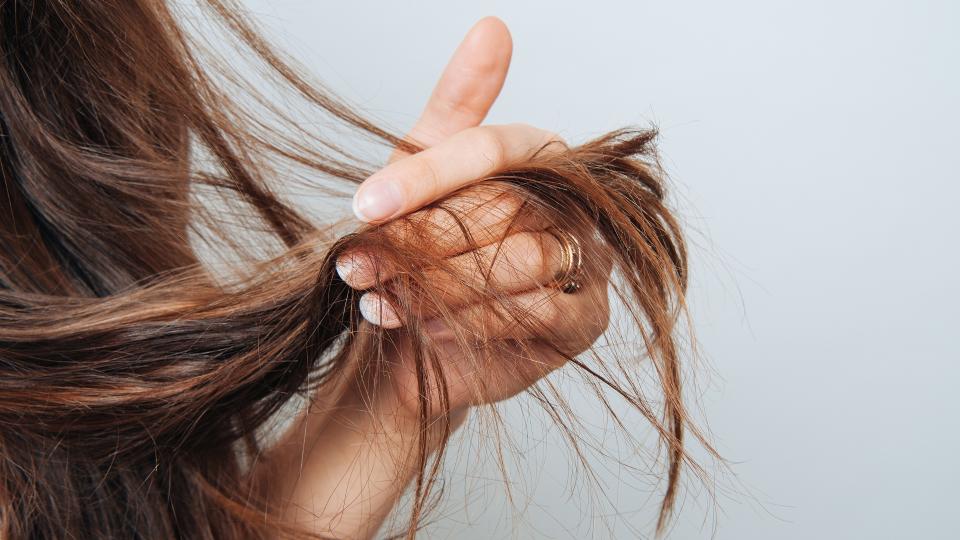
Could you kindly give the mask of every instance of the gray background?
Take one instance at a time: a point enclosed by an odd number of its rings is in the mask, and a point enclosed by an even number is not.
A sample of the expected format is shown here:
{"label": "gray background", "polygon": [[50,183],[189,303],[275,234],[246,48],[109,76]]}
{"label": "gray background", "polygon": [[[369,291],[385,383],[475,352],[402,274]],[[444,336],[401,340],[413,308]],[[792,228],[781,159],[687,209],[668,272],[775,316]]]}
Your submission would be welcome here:
{"label": "gray background", "polygon": [[[714,372],[700,399],[720,450],[733,461],[736,477],[719,476],[716,504],[692,482],[672,538],[767,539],[854,538],[960,538],[958,482],[960,349],[956,333],[960,258],[957,253],[960,107],[960,1],[821,1],[581,2],[345,2],[247,0],[273,36],[329,84],[368,111],[400,128],[411,125],[451,52],[475,19],[498,14],[511,27],[516,45],[512,73],[489,122],[530,122],[576,141],[627,124],[658,124],[666,167],[676,184],[677,204],[695,239],[692,303],[700,342]],[[594,506],[596,491],[573,479],[561,440],[515,406],[507,407],[510,423],[523,437],[514,505],[510,505],[495,466],[470,454],[470,440],[454,451],[447,501],[424,536],[443,538],[629,538],[649,528],[657,494],[616,467],[599,466],[598,475],[619,516],[603,518],[611,507]],[[600,434],[605,429],[601,412],[585,402],[579,405]],[[642,465],[643,457],[618,456]]]}

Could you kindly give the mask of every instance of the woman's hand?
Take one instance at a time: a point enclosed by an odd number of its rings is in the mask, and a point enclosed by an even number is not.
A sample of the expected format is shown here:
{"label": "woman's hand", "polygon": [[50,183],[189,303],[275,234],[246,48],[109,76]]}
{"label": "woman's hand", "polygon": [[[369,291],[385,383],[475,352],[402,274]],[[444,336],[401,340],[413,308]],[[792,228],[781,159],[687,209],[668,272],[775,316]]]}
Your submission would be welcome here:
{"label": "woman's hand", "polygon": [[[587,260],[577,278],[582,287],[574,294],[565,294],[550,285],[565,266],[561,240],[539,223],[519,223],[515,220],[521,201],[510,192],[495,185],[461,192],[446,203],[461,210],[466,233],[446,211],[436,209],[416,210],[492,173],[528,159],[536,152],[563,144],[554,134],[526,125],[469,127],[419,153],[399,159],[369,178],[360,188],[355,199],[358,216],[373,223],[408,214],[433,236],[425,240],[441,251],[458,276],[468,278],[467,284],[452,280],[449,272],[435,270],[433,282],[442,285],[444,306],[456,312],[458,325],[467,332],[484,335],[482,354],[464,352],[451,329],[437,324],[427,332],[442,345],[450,408],[457,409],[512,397],[564,363],[567,357],[587,349],[606,328],[609,312],[606,292],[611,268],[607,261]],[[372,289],[378,279],[389,284],[390,268],[378,264],[377,253],[352,252],[341,256],[337,268],[345,282],[357,290],[369,290],[360,298],[360,311],[368,321],[386,328],[401,328],[404,322],[383,295]],[[391,375],[397,404],[415,416],[419,402],[418,389],[408,340],[398,339],[394,353],[396,369]],[[549,335],[529,332],[492,306],[471,304],[472,291],[488,286],[509,294],[536,327],[549,328]],[[387,224],[388,234],[403,236],[409,226],[401,221]],[[559,352],[542,343],[544,337],[562,348]],[[582,235],[581,242],[592,241],[592,235]],[[556,344],[557,335],[565,339]],[[477,355],[483,363],[477,367]]]}
{"label": "woman's hand", "polygon": [[[505,189],[490,185],[460,193],[445,204],[462,209],[466,233],[445,210],[420,209],[513,164],[527,160],[536,153],[560,150],[565,144],[553,133],[524,124],[479,126],[503,82],[493,72],[506,74],[506,64],[497,61],[457,70],[455,57],[409,138],[427,149],[413,155],[395,154],[391,163],[365,181],[354,196],[354,211],[362,222],[380,223],[405,215],[425,226],[433,237],[416,239],[440,250],[460,276],[467,276],[473,283],[452,282],[448,272],[435,272],[436,281],[445,282],[444,306],[457,311],[458,327],[484,335],[483,365],[460,349],[451,329],[437,325],[427,331],[444,347],[444,367],[451,409],[498,401],[515,395],[564,363],[566,358],[587,349],[606,328],[609,317],[607,290],[611,267],[608,261],[586,260],[576,294],[565,294],[549,285],[565,267],[559,238],[537,223],[517,224],[515,217],[522,201]],[[355,289],[368,291],[360,298],[360,311],[368,321],[386,328],[401,328],[404,323],[383,295],[372,289],[377,280],[388,282],[391,269],[378,265],[378,253],[351,252],[341,255],[336,268],[344,281]],[[545,335],[526,332],[489,306],[470,305],[471,291],[487,286],[509,293],[537,327],[548,328],[552,344],[562,335],[561,353],[541,343]],[[383,403],[397,404],[415,416],[420,400],[408,340],[398,339],[392,352],[397,370],[390,375],[397,395]],[[474,77],[479,90],[466,96],[457,93],[466,86],[457,77]],[[388,234],[406,235],[407,223],[400,221],[386,224]],[[469,54],[469,37],[457,54]],[[592,241],[592,234],[586,234],[580,242]]]}
{"label": "woman's hand", "polygon": [[[505,237],[508,223],[521,203],[506,192],[484,188],[451,203],[474,209],[465,216],[471,234],[481,246],[476,252],[465,252],[465,238],[442,211],[419,210],[425,205],[532,154],[547,145],[562,145],[555,135],[526,125],[480,126],[503,85],[513,49],[509,32],[500,20],[488,17],[475,25],[450,61],[418,122],[407,137],[427,149],[412,156],[396,151],[389,165],[365,181],[356,194],[354,208],[361,220],[376,223],[403,215],[432,222],[437,233],[432,240],[466,276],[474,275],[478,284],[484,284],[480,271],[498,245],[503,243],[489,278],[556,334],[569,337],[562,345],[564,353],[574,354],[585,349],[603,330],[608,319],[607,290],[609,263],[587,260],[579,279],[583,286],[575,295],[542,286],[552,280],[561,264],[557,240],[533,224]],[[269,461],[280,468],[265,468],[262,474],[286,489],[280,501],[290,506],[289,519],[316,533],[341,538],[372,538],[418,469],[416,458],[418,451],[417,386],[414,378],[408,339],[398,339],[391,355],[395,366],[391,395],[378,395],[375,404],[353,391],[331,402],[330,396],[315,396],[313,404],[273,450]],[[537,344],[537,336],[520,334],[513,327],[497,326],[495,314],[470,304],[461,283],[448,286],[444,304],[458,310],[460,323],[468,329],[484,326],[484,336],[497,339],[486,344],[482,369],[475,371],[446,328],[434,328],[432,334],[448,351],[444,368],[450,391],[453,425],[461,422],[469,405],[504,399],[521,391],[564,362],[563,356]],[[371,289],[376,253],[346,253],[338,262],[338,271],[347,283],[360,290]],[[388,328],[401,328],[403,323],[374,289],[361,296],[361,310],[370,321]],[[390,224],[393,234],[404,234],[401,226]],[[504,369],[506,361],[516,363],[514,369]]]}

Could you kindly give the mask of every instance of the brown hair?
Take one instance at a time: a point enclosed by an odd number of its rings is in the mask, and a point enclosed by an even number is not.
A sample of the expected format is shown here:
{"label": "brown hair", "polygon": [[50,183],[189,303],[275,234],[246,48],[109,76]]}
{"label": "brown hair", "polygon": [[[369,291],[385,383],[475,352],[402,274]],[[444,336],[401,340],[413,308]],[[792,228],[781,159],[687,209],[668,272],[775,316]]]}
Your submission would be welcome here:
{"label": "brown hair", "polygon": [[[388,288],[413,337],[423,424],[431,407],[445,408],[443,365],[432,342],[417,333],[426,305],[456,325],[424,268],[445,268],[443,258],[411,240],[428,233],[416,219],[405,218],[413,234],[400,238],[375,225],[338,238],[335,226],[319,224],[283,200],[276,187],[300,185],[335,196],[370,175],[373,166],[315,132],[226,66],[159,0],[15,1],[0,3],[0,159],[4,196],[0,227],[0,538],[255,538],[298,533],[285,525],[252,480],[245,458],[261,451],[260,431],[293,396],[335,386],[351,376],[383,370],[382,345],[391,333],[363,321],[356,308],[358,294],[336,276],[334,257],[348,249],[373,248],[399,273]],[[671,511],[686,454],[682,439],[693,429],[682,400],[678,337],[688,272],[680,226],[665,205],[664,183],[652,155],[652,131],[619,131],[574,148],[543,152],[482,184],[522,198],[517,219],[531,216],[571,232],[597,231],[590,257],[614,260],[620,293],[645,344],[644,351],[596,363],[569,357],[571,364],[634,405],[653,425],[668,450],[667,486],[660,515],[661,530]],[[308,79],[266,44],[229,0],[206,0],[220,33],[248,53],[253,65],[319,115],[384,144],[412,151],[419,149],[375,125]],[[428,455],[423,445],[410,534],[419,526],[441,457]],[[662,411],[644,398],[631,364],[648,355],[662,394]],[[477,287],[476,301],[491,303],[522,326],[535,324],[493,287]],[[548,409],[562,411],[562,395],[535,387]],[[432,205],[460,221],[465,209],[446,200]]]}

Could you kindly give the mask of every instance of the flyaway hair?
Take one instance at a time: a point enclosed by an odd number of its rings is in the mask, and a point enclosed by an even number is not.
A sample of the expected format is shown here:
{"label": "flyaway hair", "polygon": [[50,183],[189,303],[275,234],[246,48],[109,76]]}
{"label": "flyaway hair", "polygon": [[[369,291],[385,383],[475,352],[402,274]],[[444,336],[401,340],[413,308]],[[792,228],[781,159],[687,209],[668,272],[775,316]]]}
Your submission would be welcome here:
{"label": "flyaway hair", "polygon": [[[280,191],[296,185],[333,197],[372,174],[373,166],[322,136],[224,64],[160,0],[48,1],[9,0],[0,4],[0,168],[3,190],[0,239],[0,538],[141,538],[244,539],[306,536],[280,522],[249,462],[265,449],[259,433],[294,396],[336,391],[348,381],[363,377],[372,393],[386,370],[383,348],[395,333],[364,322],[357,308],[359,294],[339,279],[334,265],[338,254],[358,248],[375,250],[397,276],[384,285],[411,333],[423,431],[431,410],[446,408],[444,361],[433,342],[418,331],[430,311],[457,328],[436,276],[437,268],[451,282],[467,284],[477,298],[517,325],[536,325],[507,295],[451,268],[420,239],[435,235],[424,222],[403,217],[408,233],[399,238],[382,226],[365,226],[346,235],[289,204]],[[653,153],[654,132],[624,129],[572,148],[544,148],[530,159],[429,207],[448,216],[453,235],[473,210],[456,203],[473,190],[492,190],[517,202],[517,223],[532,219],[592,239],[584,260],[611,260],[618,276],[617,289],[645,347],[626,358],[605,358],[599,365],[571,356],[570,364],[641,411],[660,436],[668,459],[659,529],[667,524],[684,464],[694,465],[684,449],[685,433],[700,439],[682,400],[680,345],[688,260],[679,224],[666,205],[665,184]],[[418,148],[372,123],[314,83],[265,43],[237,7],[227,0],[201,2],[218,32],[251,58],[265,75],[337,129],[411,151]],[[441,459],[423,446],[408,533],[414,535],[427,509]],[[642,393],[633,373],[643,358],[652,364],[661,396],[657,408]],[[549,410],[563,410],[562,396],[540,387],[531,389]],[[459,330],[459,341],[484,340]],[[549,337],[550,328],[530,328]]]}

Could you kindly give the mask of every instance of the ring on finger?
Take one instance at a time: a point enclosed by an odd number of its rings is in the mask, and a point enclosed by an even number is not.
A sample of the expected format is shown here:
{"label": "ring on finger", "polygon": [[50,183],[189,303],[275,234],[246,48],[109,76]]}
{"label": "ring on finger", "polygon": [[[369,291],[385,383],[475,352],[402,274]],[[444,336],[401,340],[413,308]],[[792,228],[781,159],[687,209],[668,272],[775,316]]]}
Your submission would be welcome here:
{"label": "ring on finger", "polygon": [[565,294],[572,294],[577,292],[583,287],[579,278],[583,268],[583,251],[579,240],[575,235],[552,225],[543,231],[550,234],[558,241],[561,251],[561,264],[550,285],[558,289]]}

